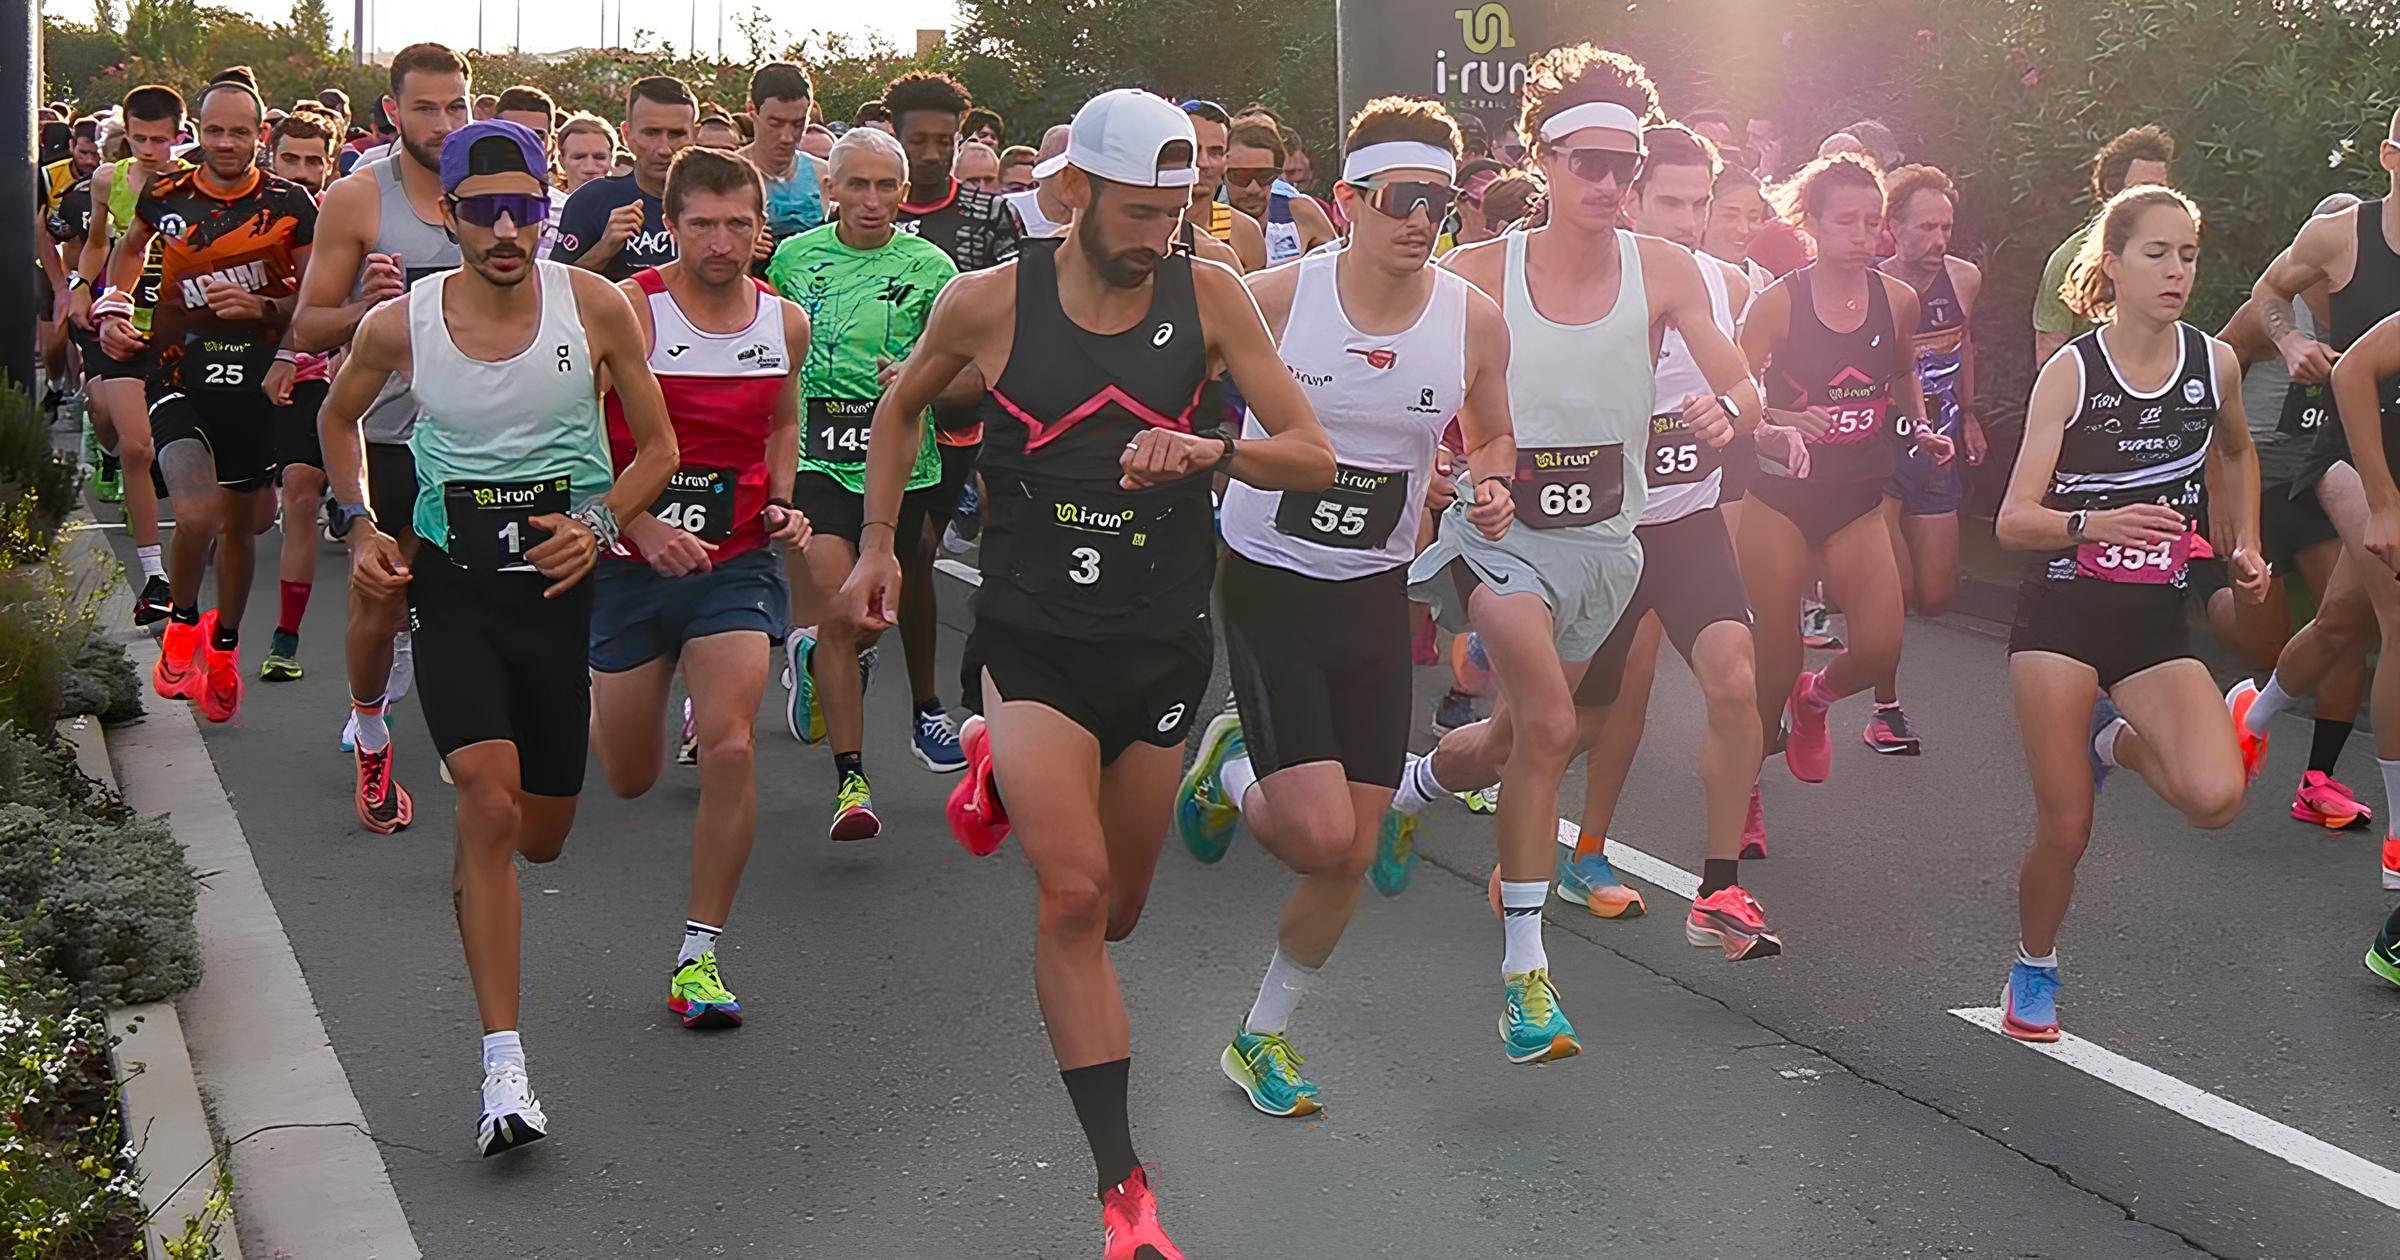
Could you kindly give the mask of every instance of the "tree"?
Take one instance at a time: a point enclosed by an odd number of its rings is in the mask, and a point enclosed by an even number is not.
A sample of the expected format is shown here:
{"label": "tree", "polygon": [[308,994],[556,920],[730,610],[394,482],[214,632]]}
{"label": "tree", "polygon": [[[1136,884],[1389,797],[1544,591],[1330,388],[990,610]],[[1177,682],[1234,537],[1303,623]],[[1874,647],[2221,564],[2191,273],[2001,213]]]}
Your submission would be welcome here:
{"label": "tree", "polygon": [[118,14],[115,0],[95,0],[93,28],[101,33],[113,35],[118,31]]}
{"label": "tree", "polygon": [[177,66],[192,64],[207,36],[207,21],[197,0],[131,0],[124,28],[124,41],[130,54]]}
{"label": "tree", "polygon": [[332,42],[332,16],[326,0],[294,0],[289,27],[305,56],[322,58],[330,55],[334,50]]}

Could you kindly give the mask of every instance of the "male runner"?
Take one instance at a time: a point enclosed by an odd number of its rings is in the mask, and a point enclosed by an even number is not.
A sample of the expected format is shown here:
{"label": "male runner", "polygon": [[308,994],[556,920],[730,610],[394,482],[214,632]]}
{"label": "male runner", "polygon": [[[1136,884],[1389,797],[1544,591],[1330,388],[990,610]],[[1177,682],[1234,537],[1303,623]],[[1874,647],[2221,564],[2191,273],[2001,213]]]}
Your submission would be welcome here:
{"label": "male runner", "polygon": [[[458,247],[445,227],[439,161],[448,135],[469,121],[470,71],[465,59],[442,45],[422,42],[400,50],[390,65],[388,113],[400,135],[388,155],[361,163],[327,190],[321,209],[322,227],[293,320],[292,347],[301,352],[330,352],[346,345],[369,310],[460,262]],[[403,591],[353,579],[349,584],[345,656],[351,700],[340,740],[355,762],[354,808],[364,826],[382,835],[413,822],[413,799],[395,780],[387,706],[408,692],[414,675],[413,643]],[[384,376],[355,436],[319,428],[330,481],[336,455],[330,443],[364,441],[342,455],[364,463],[367,501],[406,562],[414,557],[413,515],[403,508],[416,498],[417,477],[410,443],[418,407],[405,378]]]}
{"label": "male runner", "polygon": [[[950,173],[964,117],[973,105],[964,87],[944,74],[910,73],[890,82],[883,96],[898,138],[908,153],[908,191],[895,219],[900,229],[938,246],[961,273],[986,269],[1016,257],[1023,229],[1012,209],[996,193],[964,186]],[[925,521],[905,542],[900,630],[912,695],[911,750],[922,765],[938,774],[965,769],[954,722],[937,694],[935,652],[939,620],[932,564],[943,534],[954,514],[976,505],[969,485],[983,433],[972,391],[961,402],[937,402],[934,415],[941,476],[925,503]],[[962,676],[962,687],[972,693],[972,675]]]}
{"label": "male runner", "polygon": [[[89,201],[91,214],[75,274],[70,277],[70,322],[89,335],[86,345],[87,394],[103,449],[113,450],[119,467],[124,508],[145,582],[134,612],[137,627],[165,620],[171,608],[158,527],[158,492],[153,475],[155,451],[144,388],[154,360],[147,350],[130,359],[115,358],[100,342],[93,307],[108,279],[111,251],[119,235],[135,221],[137,200],[156,180],[187,167],[171,155],[185,118],[185,100],[171,88],[152,83],[130,90],[120,104],[130,156],[95,170]],[[158,297],[160,260],[155,249],[143,266],[131,298],[133,330],[147,334]]]}
{"label": "male runner", "polygon": [[[263,386],[285,332],[313,235],[317,209],[303,189],[256,167],[265,106],[246,78],[222,77],[201,93],[194,111],[203,164],[150,184],[108,259],[111,295],[93,306],[109,354],[126,361],[156,348],[146,392],[152,433],[178,525],[167,557],[171,610],[152,682],[162,699],[197,699],[203,717],[222,724],[236,716],[243,694],[237,638],[255,563],[254,498],[270,484],[274,470],[271,407]],[[153,323],[147,335],[134,329],[129,291],[138,279],[152,238],[162,241],[162,274]],[[204,620],[198,607],[213,545],[217,603]]]}
{"label": "male runner", "polygon": [[[304,672],[297,659],[300,626],[312,593],[317,560],[319,521],[327,488],[318,429],[319,411],[330,382],[330,355],[284,352],[266,374],[265,393],[275,409],[272,435],[284,526],[279,559],[279,614],[269,648],[259,668],[262,681],[298,680]],[[330,114],[302,108],[275,125],[270,138],[270,170],[317,198],[334,170],[332,150],[338,138]]]}
{"label": "male runner", "polygon": [[664,74],[637,79],[628,89],[626,115],[620,134],[636,163],[630,174],[593,180],[572,193],[559,225],[553,257],[620,281],[641,270],[675,260],[674,236],[664,226],[662,197],[667,170],[675,154],[695,141],[698,102],[684,81]]}
{"label": "male runner", "polygon": [[[1623,674],[1622,703],[1609,706],[1591,734],[1584,816],[1577,841],[1559,855],[1556,893],[1604,918],[1641,917],[1647,908],[1639,893],[1620,884],[1606,855],[1606,835],[1642,735],[1662,630],[1671,637],[1702,691],[1708,717],[1698,759],[1703,797],[1704,864],[1700,888],[1686,921],[1694,944],[1720,946],[1729,960],[1773,956],[1782,950],[1757,901],[1738,885],[1748,792],[1758,773],[1762,748],[1749,603],[1720,503],[1726,452],[1698,441],[1681,419],[1686,404],[1712,392],[1680,333],[1663,337],[1654,373],[1654,399],[1645,456],[1649,494],[1636,535],[1643,552],[1642,582],[1590,669]],[[1635,232],[1664,238],[1695,253],[1716,328],[1730,340],[1750,290],[1741,269],[1699,252],[1720,160],[1703,139],[1676,123],[1644,128],[1646,157],[1634,182],[1629,220]]]}
{"label": "male runner", "polygon": [[[759,67],[750,78],[748,94],[754,140],[740,151],[765,177],[767,254],[785,239],[819,226],[827,216],[819,163],[799,148],[812,109],[813,87],[804,70],[794,63],[775,62]],[[763,276],[764,264],[762,259],[755,267]]]}
{"label": "male runner", "polygon": [[[842,593],[849,615],[870,627],[890,626],[900,575],[894,539],[922,410],[971,366],[989,383],[984,474],[991,491],[971,656],[983,664],[984,716],[968,722],[969,774],[951,797],[952,830],[974,851],[990,853],[1014,826],[1037,877],[1036,989],[1064,1081],[1097,1162],[1108,1260],[1182,1260],[1158,1222],[1155,1199],[1133,1149],[1127,1112],[1130,1030],[1106,943],[1129,935],[1138,920],[1169,819],[1185,739],[1207,687],[1212,650],[1206,616],[1216,551],[1208,473],[1221,472],[1264,489],[1326,491],[1336,475],[1333,451],[1236,274],[1171,251],[1196,175],[1193,123],[1173,104],[1131,88],[1096,96],[1076,114],[1060,187],[1073,215],[1065,239],[1029,243],[1018,261],[958,278],[939,299],[925,336],[877,407],[870,448],[862,555]],[[1247,441],[1192,432],[1200,387],[1218,362],[1242,385],[1268,437]]]}
{"label": "male runner", "polygon": [[[539,87],[519,83],[498,93],[498,109],[494,117],[518,123],[534,133],[556,166],[556,149],[551,138],[557,113],[555,103],[549,94]],[[545,221],[537,249],[536,258],[548,258],[554,249],[560,220],[569,194],[554,181],[548,191],[552,216]]]}
{"label": "male runner", "polygon": [[[1355,229],[1348,247],[1248,277],[1286,365],[1332,440],[1340,466],[1334,487],[1314,494],[1268,492],[1235,480],[1225,488],[1221,527],[1229,549],[1220,591],[1233,687],[1241,711],[1213,718],[1176,803],[1182,842],[1204,862],[1219,860],[1241,822],[1300,877],[1282,910],[1275,949],[1254,1005],[1219,1058],[1221,1070],[1268,1116],[1306,1116],[1319,1110],[1316,1084],[1301,1077],[1285,1029],[1347,926],[1406,756],[1411,664],[1406,568],[1416,553],[1420,503],[1435,471],[1435,449],[1454,418],[1463,432],[1476,502],[1467,518],[1488,538],[1509,530],[1514,447],[1508,416],[1506,322],[1496,303],[1459,277],[1429,265],[1455,180],[1457,134],[1447,111],[1432,102],[1387,98],[1369,102],[1352,121],[1338,197]],[[1244,437],[1265,436],[1251,416]]]}
{"label": "male runner", "polygon": [[1282,178],[1286,152],[1280,131],[1269,117],[1246,116],[1233,122],[1228,131],[1224,176],[1225,200],[1235,209],[1257,220],[1261,225],[1267,266],[1290,260],[1337,238],[1330,218],[1312,197],[1291,195],[1276,186]]}
{"label": "male runner", "polygon": [[[2090,183],[2095,213],[2123,188],[2146,184],[2171,185],[2170,168],[2176,152],[2173,137],[2158,124],[2146,124],[2123,131],[2102,145],[2093,155]],[[2092,227],[2088,220],[2068,236],[2049,256],[2035,293],[2032,313],[2035,364],[2045,364],[2068,340],[2092,327],[2072,314],[2060,294],[2068,269]]]}
{"label": "male runner", "polygon": [[1070,133],[1069,124],[1059,124],[1047,129],[1035,154],[1034,165],[1028,173],[1034,184],[1032,188],[1007,194],[1003,198],[1017,212],[1025,237],[1046,237],[1064,234],[1068,209],[1058,195],[1058,175],[1041,176],[1038,172],[1052,165],[1054,159],[1064,152]]}
{"label": "male runner", "polygon": [[999,155],[987,145],[977,141],[961,141],[952,164],[951,174],[962,186],[999,197],[1003,191],[1000,175]]}
{"label": "male runner", "polygon": [[[678,236],[678,260],[622,284],[646,338],[682,462],[653,511],[626,519],[623,554],[602,555],[596,567],[591,643],[595,750],[613,791],[627,800],[648,792],[666,763],[662,737],[671,683],[679,665],[691,694],[701,792],[693,839],[692,889],[667,1006],[690,1029],[728,1027],[742,1022],[742,1005],[722,983],[716,953],[755,834],[757,812],[752,727],[767,677],[769,642],[784,637],[788,590],[770,542],[798,550],[808,542],[808,519],[790,505],[799,444],[799,363],[809,339],[809,317],[747,273],[766,214],[763,180],[745,159],[697,147],[683,151],[671,166],[663,197],[669,228]],[[612,464],[622,473],[639,454],[622,397],[613,389],[606,397]]]}
{"label": "male runner", "polygon": [[[37,231],[33,242],[40,285],[36,293],[35,320],[41,364],[48,381],[44,399],[44,409],[54,411],[63,398],[64,387],[75,374],[66,361],[69,348],[63,325],[68,291],[68,268],[60,253],[58,240],[47,231]],[[100,163],[99,119],[88,116],[75,119],[69,128],[68,154],[43,165],[37,175],[37,222],[46,226],[74,187],[90,178]]]}
{"label": "male runner", "polygon": [[[874,128],[857,128],[835,144],[829,169],[837,220],[784,242],[769,267],[770,284],[808,311],[813,332],[801,373],[807,420],[792,499],[809,518],[819,538],[805,553],[787,553],[793,625],[804,627],[786,641],[787,666],[792,682],[786,713],[792,734],[806,744],[829,740],[837,786],[830,839],[858,841],[881,834],[862,760],[866,658],[880,634],[847,616],[837,596],[861,548],[872,414],[889,366],[908,358],[916,347],[937,295],[958,271],[936,245],[897,229],[892,216],[907,194],[907,159],[898,141]],[[942,473],[931,430],[919,433],[899,526],[911,540],[920,533]],[[981,389],[971,373],[962,384],[968,399]]]}
{"label": "male runner", "polygon": [[[531,257],[548,207],[546,157],[528,130],[493,119],[451,131],[439,151],[444,220],[465,262],[364,317],[338,372],[323,417],[328,468],[353,554],[354,581],[388,597],[404,593],[426,649],[419,695],[429,730],[458,787],[454,904],[484,1032],[478,1150],[488,1156],[544,1137],[549,1122],[529,1086],[519,1033],[520,905],[514,858],[548,863],[562,852],[584,776],[590,705],[591,574],[599,552],[668,485],[679,455],[640,324],[623,294],[596,275]],[[405,376],[419,413],[410,440],[418,481],[412,499],[370,508],[359,450],[361,422],[390,374]],[[603,372],[620,399],[635,453],[611,485],[609,443],[594,383]],[[380,522],[407,513],[420,541],[412,562]]]}
{"label": "male runner", "polygon": [[1255,218],[1217,199],[1225,178],[1231,117],[1220,104],[1205,99],[1184,102],[1183,109],[1191,117],[1199,147],[1198,180],[1193,186],[1187,217],[1201,231],[1232,247],[1246,272],[1265,268],[1268,258],[1263,229]]}
{"label": "male runner", "polygon": [[[1981,465],[1988,445],[1974,410],[1975,383],[1972,322],[1983,276],[1974,264],[1949,254],[1958,191],[1946,174],[1928,165],[1905,166],[1887,175],[1885,219],[1898,252],[1877,264],[1877,270],[1906,282],[1919,296],[1919,320],[1913,335],[1929,426],[1953,440],[1968,466]],[[1958,513],[1963,500],[1963,476],[1956,462],[1940,465],[1921,449],[1911,449],[1900,460],[1885,489],[1883,511],[1891,530],[1906,606],[1927,618],[1947,611],[1959,584]],[[1861,736],[1869,748],[1886,755],[1919,755],[1922,743],[1898,701],[1896,664],[1875,682],[1875,711]]]}
{"label": "male runner", "polygon": [[1620,54],[1577,43],[1536,57],[1525,87],[1521,129],[1536,140],[1536,159],[1550,190],[1551,213],[1544,226],[1453,251],[1443,262],[1500,302],[1511,332],[1510,405],[1518,446],[1512,488],[1519,522],[1502,540],[1485,541],[1466,523],[1463,502],[1451,505],[1436,541],[1411,567],[1412,592],[1453,633],[1476,630],[1503,694],[1491,718],[1453,730],[1428,757],[1414,759],[1396,794],[1377,865],[1414,861],[1415,815],[1433,800],[1507,779],[1497,818],[1506,1000],[1499,1026],[1509,1060],[1526,1064],[1577,1054],[1581,1046],[1559,1006],[1541,939],[1541,910],[1548,899],[1560,782],[1578,744],[1579,708],[1603,708],[1617,699],[1622,662],[1590,663],[1636,595],[1644,558],[1634,530],[1646,504],[1653,367],[1665,332],[1680,331],[1703,384],[1677,409],[1695,444],[1722,447],[1761,411],[1740,354],[1722,331],[1699,263],[1686,248],[1618,228],[1623,201],[1643,163],[1642,125],[1657,116],[1656,91],[1643,66]]}

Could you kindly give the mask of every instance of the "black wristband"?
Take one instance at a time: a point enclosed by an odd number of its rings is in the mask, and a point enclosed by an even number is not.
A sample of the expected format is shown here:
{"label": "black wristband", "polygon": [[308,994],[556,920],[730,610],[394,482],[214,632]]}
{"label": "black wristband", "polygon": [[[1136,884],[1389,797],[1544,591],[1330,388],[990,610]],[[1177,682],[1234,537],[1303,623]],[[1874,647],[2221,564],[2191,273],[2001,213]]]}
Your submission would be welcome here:
{"label": "black wristband", "polygon": [[793,510],[794,505],[788,497],[769,497],[766,501],[766,506],[776,507],[788,511]]}
{"label": "black wristband", "polygon": [[1229,433],[1220,432],[1219,437],[1222,444],[1222,449],[1219,458],[1212,467],[1212,471],[1224,471],[1237,456],[1237,445],[1235,437]]}
{"label": "black wristband", "polygon": [[1497,481],[1506,486],[1513,483],[1513,478],[1502,474],[1491,474],[1478,479],[1477,484]]}

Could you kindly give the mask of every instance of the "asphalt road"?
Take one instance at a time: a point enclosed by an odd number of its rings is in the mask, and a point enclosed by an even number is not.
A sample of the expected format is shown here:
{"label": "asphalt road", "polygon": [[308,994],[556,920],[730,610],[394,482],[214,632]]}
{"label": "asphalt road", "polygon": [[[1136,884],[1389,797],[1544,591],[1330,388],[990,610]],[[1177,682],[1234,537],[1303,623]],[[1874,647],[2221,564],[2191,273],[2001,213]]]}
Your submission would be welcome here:
{"label": "asphalt road", "polygon": [[[1512,1068],[1496,1043],[1499,934],[1482,898],[1493,855],[1488,821],[1445,806],[1428,816],[1425,866],[1404,898],[1368,902],[1292,1031],[1328,1109],[1303,1123],[1260,1118],[1217,1073],[1215,1057],[1253,994],[1288,877],[1248,842],[1215,869],[1195,866],[1171,843],[1139,933],[1116,950],[1134,1018],[1134,1115],[1140,1153],[1160,1169],[1165,1222],[1192,1257],[1794,1257],[2392,1257],[2400,1216],[2380,1203],[1949,1015],[1995,1002],[2014,949],[2013,874],[2031,812],[1998,639],[1967,625],[1912,623],[1901,688],[1928,743],[1921,759],[1878,759],[1855,741],[1864,699],[1838,708],[1835,776],[1817,787],[1767,773],[1771,858],[1744,870],[1788,944],[1783,958],[1735,965],[1682,943],[1679,898],[1649,886],[1650,918],[1615,924],[1554,902],[1548,946],[1586,1054],[1555,1066]],[[477,1023],[448,906],[450,809],[413,702],[398,719],[401,775],[418,796],[417,826],[393,838],[357,826],[339,744],[343,556],[328,546],[302,644],[304,681],[253,685],[237,724],[206,729],[209,747],[428,1257],[1089,1257],[1100,1251],[1087,1154],[1055,1073],[1030,984],[1032,880],[1017,849],[977,861],[950,842],[940,808],[949,786],[907,757],[896,640],[871,700],[867,759],[887,833],[868,845],[829,844],[830,758],[787,737],[772,689],[760,718],[760,840],[720,958],[751,1019],[730,1034],[687,1034],[663,1009],[681,918],[696,777],[673,767],[646,800],[613,800],[595,768],[564,860],[525,872],[526,1048],[554,1137],[502,1160],[474,1156]],[[2388,1054],[2400,997],[2357,962],[2384,912],[2370,831],[2333,836],[2284,817],[2308,728],[2290,719],[2244,817],[2222,833],[2195,833],[2126,774],[2107,792],[2063,946],[2067,1030],[2380,1165],[2400,1167]],[[1696,871],[1698,697],[1678,663],[1665,664],[1616,838]],[[246,632],[252,670],[276,615],[270,534]],[[967,588],[945,577],[942,679],[953,679]],[[2341,768],[2362,789],[2376,777],[2362,737]]]}

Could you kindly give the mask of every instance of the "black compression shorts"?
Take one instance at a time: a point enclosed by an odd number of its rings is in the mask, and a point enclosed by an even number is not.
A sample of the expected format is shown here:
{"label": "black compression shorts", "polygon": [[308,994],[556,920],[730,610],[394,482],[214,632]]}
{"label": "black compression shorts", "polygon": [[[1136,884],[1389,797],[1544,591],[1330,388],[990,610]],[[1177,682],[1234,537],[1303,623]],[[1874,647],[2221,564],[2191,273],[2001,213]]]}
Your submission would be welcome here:
{"label": "black compression shorts", "polygon": [[1050,707],[1096,737],[1104,767],[1137,742],[1166,748],[1180,746],[1193,725],[1211,677],[1214,648],[1207,623],[1195,619],[1179,637],[1141,640],[1078,641],[978,616],[965,653],[988,672],[999,694],[986,700],[1029,701]]}
{"label": "black compression shorts", "polygon": [[1406,756],[1412,701],[1406,566],[1346,581],[1315,578],[1252,561],[1229,550],[1220,569],[1218,590],[1233,691],[1240,710],[1246,748],[1261,778],[1292,766],[1316,762],[1340,762],[1348,782],[1396,789]]}
{"label": "black compression shorts", "polygon": [[1811,550],[1822,549],[1833,536],[1862,517],[1881,510],[1886,478],[1844,482],[1825,482],[1812,479],[1796,479],[1761,473],[1750,481],[1749,498],[1768,507],[1790,520],[1799,529]]}
{"label": "black compression shorts", "polygon": [[408,592],[417,663],[416,688],[437,752],[443,757],[477,743],[504,741],[516,745],[522,790],[531,796],[574,797],[581,791],[587,758],[590,678],[587,656],[595,582],[589,577],[555,599],[542,596],[550,581],[536,573],[471,571],[455,564],[438,548],[423,542],[413,565]]}
{"label": "black compression shorts", "polygon": [[2071,658],[2095,669],[2101,689],[2112,689],[2124,680],[2172,660],[2191,658],[2183,591],[2170,585],[2144,585],[2091,580],[2055,581],[2036,575],[2021,581],[2016,615],[2008,646],[2009,653],[2038,652]]}
{"label": "black compression shorts", "polygon": [[1712,508],[1672,521],[1636,529],[1645,556],[1642,577],[1630,604],[1588,667],[1574,697],[1580,708],[1612,705],[1618,697],[1636,633],[1645,614],[1656,612],[1667,638],[1688,663],[1698,636],[1709,626],[1723,621],[1750,625],[1752,610],[1722,513]]}

